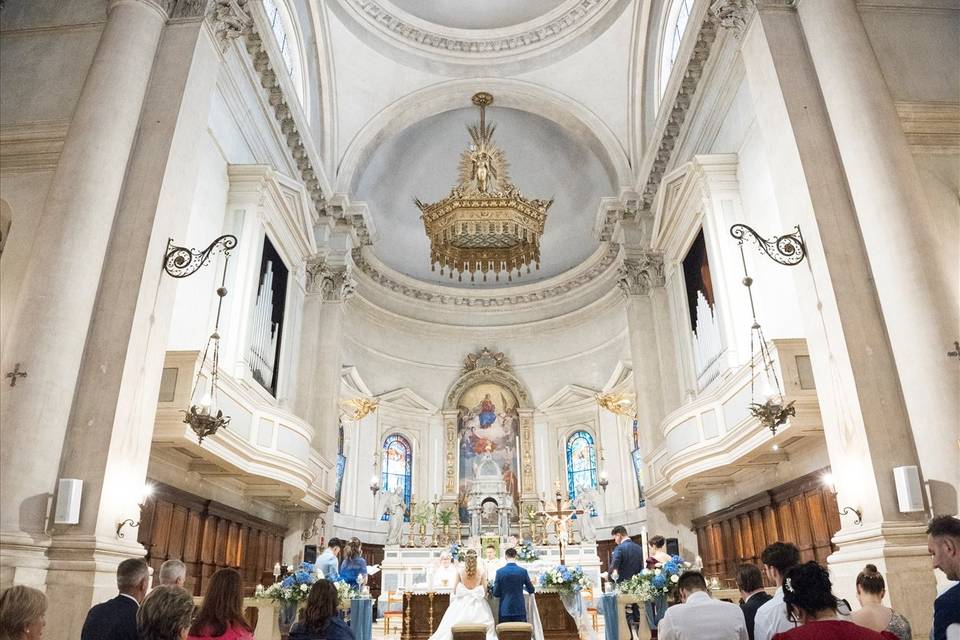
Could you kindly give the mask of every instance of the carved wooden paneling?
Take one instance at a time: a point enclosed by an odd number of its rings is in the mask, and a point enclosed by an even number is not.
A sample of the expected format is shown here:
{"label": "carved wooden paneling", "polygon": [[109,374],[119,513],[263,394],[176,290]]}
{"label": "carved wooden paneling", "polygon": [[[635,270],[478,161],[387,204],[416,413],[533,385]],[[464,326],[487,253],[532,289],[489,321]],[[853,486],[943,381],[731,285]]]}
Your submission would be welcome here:
{"label": "carved wooden paneling", "polygon": [[819,471],[693,521],[693,528],[697,535],[699,552],[707,575],[717,575],[728,586],[732,586],[737,566],[743,563],[759,564],[763,549],[773,541],[791,542],[799,547],[803,561],[812,560],[825,564],[827,556],[835,550],[831,539],[841,526],[835,495],[823,486],[819,479],[824,471]]}
{"label": "carved wooden paneling", "polygon": [[280,561],[284,528],[215,502],[157,483],[154,493],[142,508],[138,540],[147,550],[147,560],[156,573],[164,561],[171,559],[181,559],[187,566],[186,588],[196,595],[202,595],[206,588],[206,583],[217,569],[229,566],[240,571],[244,581],[244,591],[250,596],[263,573],[271,574],[274,563]]}
{"label": "carved wooden paneling", "polygon": [[[373,564],[380,565],[384,558],[384,549],[383,545],[376,545],[363,543],[362,548],[362,555],[368,566]],[[382,573],[378,572],[377,574],[369,577],[368,582],[372,597],[376,599],[381,594],[381,579]]]}

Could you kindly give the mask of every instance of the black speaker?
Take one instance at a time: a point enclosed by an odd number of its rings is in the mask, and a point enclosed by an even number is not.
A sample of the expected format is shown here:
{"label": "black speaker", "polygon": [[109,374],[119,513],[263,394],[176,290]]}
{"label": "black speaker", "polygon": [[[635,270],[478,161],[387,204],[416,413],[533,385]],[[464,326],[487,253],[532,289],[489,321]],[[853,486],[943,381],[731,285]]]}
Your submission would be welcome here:
{"label": "black speaker", "polygon": [[677,538],[666,538],[666,551],[670,556],[679,555],[679,544]]}
{"label": "black speaker", "polygon": [[316,562],[317,556],[317,549],[316,545],[305,545],[303,552],[303,561],[311,564]]}

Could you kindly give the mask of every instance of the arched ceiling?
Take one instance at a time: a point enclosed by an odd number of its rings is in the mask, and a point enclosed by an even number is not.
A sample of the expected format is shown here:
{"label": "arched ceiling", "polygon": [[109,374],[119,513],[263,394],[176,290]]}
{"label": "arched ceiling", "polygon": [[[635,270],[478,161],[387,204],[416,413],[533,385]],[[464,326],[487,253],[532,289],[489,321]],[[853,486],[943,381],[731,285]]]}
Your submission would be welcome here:
{"label": "arched ceiling", "polygon": [[512,180],[527,198],[555,198],[549,212],[541,247],[541,269],[514,281],[458,282],[431,270],[428,241],[414,197],[429,203],[445,198],[456,183],[459,155],[469,142],[466,126],[477,121],[478,113],[474,108],[454,109],[423,119],[384,140],[361,169],[354,198],[367,204],[377,231],[373,251],[382,262],[396,271],[425,282],[451,286],[484,288],[526,284],[557,275],[580,264],[596,250],[598,243],[593,229],[601,198],[618,196],[617,180],[593,150],[569,131],[552,121],[532,113],[494,106],[488,110],[487,119],[498,124],[494,140],[506,153]]}
{"label": "arched ceiling", "polygon": [[393,5],[420,19],[438,25],[452,28],[478,30],[508,27],[532,20],[557,8],[560,3],[556,0],[486,0],[482,2],[466,2],[458,0],[392,0]]}

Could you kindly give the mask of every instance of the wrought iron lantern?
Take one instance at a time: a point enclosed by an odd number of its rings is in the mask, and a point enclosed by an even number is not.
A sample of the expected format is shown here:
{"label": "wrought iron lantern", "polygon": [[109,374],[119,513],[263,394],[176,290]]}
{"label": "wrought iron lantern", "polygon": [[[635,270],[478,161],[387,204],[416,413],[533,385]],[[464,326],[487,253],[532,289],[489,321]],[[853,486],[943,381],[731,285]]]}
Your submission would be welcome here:
{"label": "wrought iron lantern", "polygon": [[[202,445],[204,438],[214,435],[219,429],[228,427],[231,417],[224,415],[222,409],[217,408],[216,404],[219,384],[219,345],[220,341],[219,326],[222,309],[223,300],[227,293],[225,283],[228,263],[230,255],[229,250],[224,250],[225,258],[221,283],[215,292],[219,298],[214,329],[207,342],[191,393],[191,404],[184,414],[183,422],[191,427],[198,439],[198,444]],[[197,397],[208,356],[211,363],[209,375],[209,382],[201,398],[195,404],[193,400]]]}

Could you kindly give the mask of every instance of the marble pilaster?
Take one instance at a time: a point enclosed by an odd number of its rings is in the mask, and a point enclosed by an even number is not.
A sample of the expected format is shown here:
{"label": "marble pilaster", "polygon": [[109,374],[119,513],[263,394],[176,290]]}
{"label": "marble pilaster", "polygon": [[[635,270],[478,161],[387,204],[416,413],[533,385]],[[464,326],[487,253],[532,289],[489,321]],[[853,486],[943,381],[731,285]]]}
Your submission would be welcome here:
{"label": "marble pilaster", "polygon": [[815,378],[827,445],[841,505],[862,509],[863,523],[859,527],[847,516],[835,540],[840,550],[829,558],[839,596],[853,598],[854,575],[868,561],[886,568],[892,606],[910,619],[917,634],[923,636],[930,617],[929,605],[935,596],[933,572],[919,570],[929,565],[923,544],[923,514],[903,514],[898,511],[892,467],[919,464],[894,358],[861,236],[861,228],[814,65],[794,5],[786,2],[759,2],[757,15],[743,36],[742,57],[766,149],[776,198],[783,219],[802,228],[807,250],[807,264],[793,271]]}
{"label": "marble pilaster", "polygon": [[922,451],[921,472],[935,514],[957,514],[960,482],[960,453],[956,448],[942,445],[960,438],[960,367],[944,354],[957,337],[960,324],[960,300],[945,271],[944,244],[954,240],[937,233],[938,225],[931,212],[890,91],[885,81],[854,0],[806,0],[798,5],[798,13],[838,146],[881,307],[917,449]]}
{"label": "marble pilaster", "polygon": [[118,540],[116,524],[126,518],[139,519],[139,489],[146,479],[159,388],[177,281],[162,273],[161,266],[168,238],[185,235],[198,175],[196,142],[203,134],[220,61],[216,47],[200,16],[185,16],[165,28],[157,55],[107,252],[68,427],[60,471],[61,475],[85,480],[80,525],[54,529],[46,591],[52,601],[75,602],[85,606],[52,608],[47,617],[51,630],[79,629],[86,607],[111,597],[115,590],[115,564],[128,556],[144,554],[133,532]]}
{"label": "marble pilaster", "polygon": [[[44,231],[35,238],[19,296],[5,339],[0,369],[9,372],[18,361],[30,374],[14,387],[0,385],[0,421],[3,439],[0,456],[0,501],[4,506],[0,520],[0,587],[19,581],[42,586],[45,566],[37,551],[49,544],[46,528],[47,501],[60,474],[61,451],[71,454],[64,444],[99,286],[107,257],[107,249],[160,38],[166,16],[154,2],[127,0],[110,4],[108,17],[73,116],[39,224]],[[37,460],[27,468],[16,461]]]}

